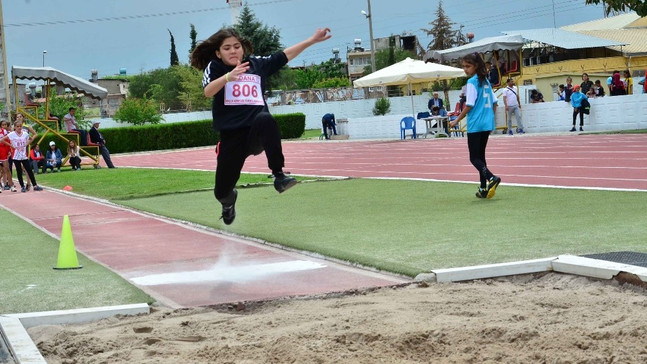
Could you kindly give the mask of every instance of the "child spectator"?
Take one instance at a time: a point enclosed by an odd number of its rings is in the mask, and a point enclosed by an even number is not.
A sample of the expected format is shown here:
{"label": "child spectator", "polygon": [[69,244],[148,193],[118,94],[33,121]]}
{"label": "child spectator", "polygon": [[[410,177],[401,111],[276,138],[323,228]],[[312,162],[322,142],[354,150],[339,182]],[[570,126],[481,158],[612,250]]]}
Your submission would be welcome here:
{"label": "child spectator", "polygon": [[602,85],[600,80],[596,80],[594,86],[596,94],[596,97],[604,97],[605,95],[605,91]]}
{"label": "child spectator", "polygon": [[[54,141],[50,141],[49,146],[50,147],[46,154],[46,165],[45,169],[47,170],[48,168],[53,172],[60,172],[60,168],[62,163],[62,155],[61,151],[57,147]],[[56,170],[53,169],[56,168]]]}
{"label": "child spectator", "polygon": [[38,144],[36,144],[31,150],[30,155],[30,159],[33,171],[34,174],[38,174],[39,167],[40,169],[41,167],[44,174],[45,172],[45,164],[44,157],[42,153]]}
{"label": "child spectator", "polygon": [[73,171],[81,170],[81,163],[80,152],[79,147],[74,140],[70,140],[68,146],[67,150],[67,154],[69,158],[68,160],[71,166]]}
{"label": "child spectator", "polygon": [[587,100],[587,96],[580,92],[580,86],[575,84],[573,93],[571,96],[571,104],[573,108],[573,126],[571,132],[576,132],[576,120],[578,113],[580,117],[580,131],[583,131],[583,115],[584,113],[583,100]]}

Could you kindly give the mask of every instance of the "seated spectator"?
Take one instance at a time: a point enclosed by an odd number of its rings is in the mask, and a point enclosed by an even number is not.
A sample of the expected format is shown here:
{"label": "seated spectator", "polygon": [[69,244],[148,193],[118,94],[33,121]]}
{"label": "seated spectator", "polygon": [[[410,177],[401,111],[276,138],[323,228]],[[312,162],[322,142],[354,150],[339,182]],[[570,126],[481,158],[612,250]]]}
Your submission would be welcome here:
{"label": "seated spectator", "polygon": [[75,117],[75,108],[70,106],[68,114],[67,113],[64,117],[65,128],[68,133],[79,133],[79,139],[80,145],[87,145],[87,132],[84,130],[79,128],[78,124]]}
{"label": "seated spectator", "polygon": [[562,84],[561,83],[558,87],[558,97],[557,101],[565,101],[565,86]]}
{"label": "seated spectator", "polygon": [[80,149],[79,147],[74,140],[70,140],[68,144],[67,153],[69,157],[69,159],[68,159],[73,171],[80,170],[81,170],[81,166]]}
{"label": "seated spectator", "polygon": [[105,147],[106,142],[102,135],[98,130],[100,126],[100,120],[95,120],[92,127],[89,131],[90,141],[93,145],[97,145],[102,156],[108,168],[115,168],[111,160],[110,153],[106,146]]}
{"label": "seated spectator", "polygon": [[335,118],[334,114],[330,113],[326,113],[322,118],[322,126],[324,135],[326,139],[330,139],[330,137],[328,134],[328,130],[332,128],[334,135],[337,135]]}
{"label": "seated spectator", "polygon": [[646,76],[642,77],[640,81],[639,82],[640,85],[642,85],[642,93],[647,93],[647,84],[646,80],[647,74],[647,70],[645,70]]}
{"label": "seated spectator", "polygon": [[30,154],[30,160],[34,174],[38,174],[39,167],[43,171],[41,172],[45,173],[45,162],[44,157],[42,153],[38,144],[37,144],[31,149]]}
{"label": "seated spectator", "polygon": [[456,103],[454,111],[450,112],[447,114],[450,118],[450,120],[454,120],[463,110],[465,105],[466,99],[465,93],[461,93],[460,95],[459,102]]}
{"label": "seated spectator", "polygon": [[62,154],[60,150],[56,145],[54,141],[50,141],[49,146],[50,147],[46,154],[46,161],[45,170],[49,169],[51,170],[47,172],[60,172],[60,168],[62,164]]}
{"label": "seated spectator", "polygon": [[531,99],[531,103],[535,103],[544,102],[543,94],[538,91],[537,89],[533,89],[531,92],[530,99]]}
{"label": "seated spectator", "polygon": [[500,84],[499,71],[495,68],[497,67],[492,67],[492,63],[490,62],[486,62],[487,77],[490,82],[491,86],[496,86]]}
{"label": "seated spectator", "polygon": [[601,84],[601,82],[600,80],[596,80],[594,86],[596,97],[601,97],[605,96],[605,91]]}
{"label": "seated spectator", "polygon": [[[437,106],[433,106],[431,112],[431,116],[436,116],[447,117],[448,115],[445,109]],[[447,135],[449,135],[449,132],[447,128],[447,119],[444,119],[439,121],[444,129]]]}
{"label": "seated spectator", "polygon": [[439,106],[437,107],[443,108],[444,106],[443,101],[439,96],[438,92],[434,91],[433,93],[433,97],[428,101],[428,109],[431,111],[434,106]]}

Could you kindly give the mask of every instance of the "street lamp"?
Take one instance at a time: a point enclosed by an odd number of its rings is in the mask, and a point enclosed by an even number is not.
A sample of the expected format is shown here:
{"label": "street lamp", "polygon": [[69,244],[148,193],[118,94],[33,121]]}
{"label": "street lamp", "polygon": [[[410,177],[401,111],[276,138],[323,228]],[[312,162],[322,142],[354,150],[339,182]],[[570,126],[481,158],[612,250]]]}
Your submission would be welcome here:
{"label": "street lamp", "polygon": [[376,72],[375,57],[375,51],[373,33],[372,22],[371,1],[367,0],[368,2],[368,13],[362,9],[361,14],[362,14],[368,19],[369,25],[370,39],[371,61],[371,66],[372,72]]}
{"label": "street lamp", "polygon": [[48,51],[44,50],[42,52],[42,57],[43,61],[42,62],[42,66],[45,67],[45,56],[47,52]]}

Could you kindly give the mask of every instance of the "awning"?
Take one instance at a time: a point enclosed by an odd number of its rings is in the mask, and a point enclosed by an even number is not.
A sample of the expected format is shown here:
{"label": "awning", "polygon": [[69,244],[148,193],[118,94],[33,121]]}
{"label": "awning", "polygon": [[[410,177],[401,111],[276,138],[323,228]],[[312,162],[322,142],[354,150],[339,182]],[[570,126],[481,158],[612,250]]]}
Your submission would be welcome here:
{"label": "awning", "polygon": [[626,43],[618,42],[610,40],[582,34],[576,32],[568,31],[557,28],[541,28],[539,29],[534,29],[503,32],[509,35],[517,35],[530,42],[537,42],[565,49],[573,49],[594,48],[620,46],[626,45]]}
{"label": "awning", "polygon": [[430,50],[425,54],[424,59],[427,60],[432,58],[441,62],[446,62],[453,59],[458,59],[475,52],[478,53],[483,53],[492,52],[496,50],[517,50],[521,49],[524,43],[522,35],[506,35],[505,36],[491,37],[486,38],[454,48],[443,50]]}
{"label": "awning", "polygon": [[12,66],[12,76],[17,79],[38,80],[46,81],[49,80],[59,85],[63,85],[72,90],[95,99],[101,99],[107,97],[108,91],[104,88],[83,79],[49,67],[30,67]]}

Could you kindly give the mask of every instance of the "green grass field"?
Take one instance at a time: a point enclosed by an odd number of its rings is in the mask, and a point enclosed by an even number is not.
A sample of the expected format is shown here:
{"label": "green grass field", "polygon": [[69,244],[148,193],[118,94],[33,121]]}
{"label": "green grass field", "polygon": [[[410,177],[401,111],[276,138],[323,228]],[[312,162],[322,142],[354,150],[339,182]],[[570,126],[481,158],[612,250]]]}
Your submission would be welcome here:
{"label": "green grass field", "polygon": [[[331,257],[410,276],[433,269],[505,262],[554,256],[560,254],[585,254],[618,251],[646,252],[647,226],[644,221],[647,192],[630,192],[516,187],[501,185],[493,200],[479,200],[474,197],[475,184],[411,181],[358,179],[327,181],[306,180],[284,194],[277,194],[266,175],[246,175],[241,179],[236,220],[230,227],[219,221],[220,206],[213,197],[213,172],[118,168],[114,170],[105,169],[38,175],[39,185],[59,188],[69,184],[76,193],[92,195],[137,209],[196,223],[300,250],[311,251]],[[32,231],[35,246],[25,249],[12,245],[12,254],[1,254],[0,264],[4,267],[19,261],[21,269],[3,269],[3,281],[20,283],[0,286],[1,297],[24,295],[27,282],[20,277],[30,275],[26,271],[41,269],[42,275],[36,276],[54,291],[65,292],[66,282],[49,270],[54,261],[41,258],[33,260],[33,251],[44,245],[56,250],[58,242],[23,222],[20,231]],[[24,311],[20,298],[0,302],[0,312]],[[141,296],[122,293],[123,303],[146,302],[145,295]],[[85,296],[95,297],[96,283],[88,281]],[[95,306],[106,304],[102,296],[98,294]],[[105,269],[101,274],[119,279]],[[80,292],[87,285],[76,282]],[[123,280],[124,287],[136,290]],[[20,220],[3,211],[14,220]],[[66,303],[55,301],[61,307]],[[84,259],[83,265],[92,263]]]}

